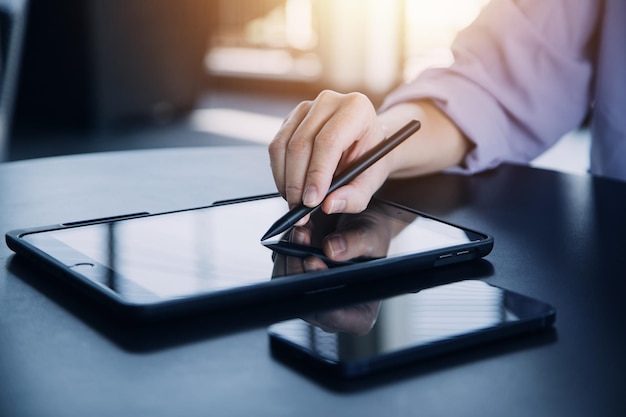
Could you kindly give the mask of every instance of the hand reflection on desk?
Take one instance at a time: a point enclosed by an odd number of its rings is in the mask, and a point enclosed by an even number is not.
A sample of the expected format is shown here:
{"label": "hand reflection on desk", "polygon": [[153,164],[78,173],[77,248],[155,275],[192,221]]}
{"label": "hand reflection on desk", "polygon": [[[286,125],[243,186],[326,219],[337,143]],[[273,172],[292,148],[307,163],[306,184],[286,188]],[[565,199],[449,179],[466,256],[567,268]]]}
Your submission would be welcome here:
{"label": "hand reflection on desk", "polygon": [[[343,332],[364,335],[370,332],[376,321],[380,307],[380,301],[374,301],[316,313],[301,317],[302,319],[317,327],[329,333]],[[274,260],[274,270],[273,277],[277,277],[307,272],[325,270],[329,268],[325,261],[315,256],[302,257],[283,255],[285,254],[275,253]]]}
{"label": "hand reflection on desk", "polygon": [[361,336],[368,334],[371,330],[376,322],[381,304],[380,300],[329,311],[317,313],[303,317],[304,320],[328,333],[335,333],[339,332],[346,333],[352,333]]}
{"label": "hand reflection on desk", "polygon": [[[304,226],[294,227],[283,236],[277,246],[270,246],[274,251],[274,264],[273,277],[277,277],[315,271],[322,271],[339,265],[386,257],[392,237],[400,232],[397,222],[392,222],[381,204],[380,210],[367,210],[358,214],[325,215],[315,212]],[[309,315],[303,319],[327,332],[346,332],[361,335],[367,334],[372,328],[376,321],[380,307],[380,300]]]}

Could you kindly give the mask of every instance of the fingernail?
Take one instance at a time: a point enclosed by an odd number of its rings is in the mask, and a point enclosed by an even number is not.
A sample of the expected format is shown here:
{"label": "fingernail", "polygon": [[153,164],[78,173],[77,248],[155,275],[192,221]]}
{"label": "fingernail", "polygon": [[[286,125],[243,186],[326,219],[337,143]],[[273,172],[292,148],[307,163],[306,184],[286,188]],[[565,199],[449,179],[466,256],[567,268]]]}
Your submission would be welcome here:
{"label": "fingernail", "polygon": [[346,251],[346,243],[342,236],[340,235],[335,235],[335,236],[330,237],[328,242],[330,251],[331,251],[331,256],[333,257],[342,253]]}
{"label": "fingernail", "polygon": [[345,200],[331,200],[330,203],[330,207],[328,213],[329,214],[331,214],[341,212],[345,209],[347,204]]}
{"label": "fingernail", "polygon": [[317,203],[317,188],[314,186],[307,186],[303,194],[303,204],[309,207],[314,207]]}

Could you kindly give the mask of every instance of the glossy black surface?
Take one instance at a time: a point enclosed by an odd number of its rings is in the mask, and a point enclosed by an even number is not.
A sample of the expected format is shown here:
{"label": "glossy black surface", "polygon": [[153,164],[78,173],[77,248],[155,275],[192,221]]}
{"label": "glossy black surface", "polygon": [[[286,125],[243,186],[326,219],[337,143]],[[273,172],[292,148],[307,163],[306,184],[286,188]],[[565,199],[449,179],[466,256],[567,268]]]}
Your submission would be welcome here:
{"label": "glossy black surface", "polygon": [[[164,325],[156,329],[127,329],[96,313],[92,305],[76,298],[73,291],[56,286],[47,273],[17,262],[7,247],[0,247],[0,381],[0,414],[25,416],[252,415],[285,416],[329,415],[556,416],[626,415],[622,386],[626,369],[623,302],[625,291],[623,250],[626,246],[626,184],[617,182],[507,165],[476,177],[441,175],[390,184],[382,194],[418,209],[493,235],[497,243],[484,264],[446,267],[439,279],[484,278],[490,283],[552,303],[558,311],[556,331],[549,340],[532,338],[515,339],[441,358],[371,382],[364,388],[339,393],[317,384],[270,358],[265,327],[288,312],[297,314],[308,305],[306,299],[290,305],[272,305]],[[0,165],[0,227],[2,232],[30,225],[42,225],[144,211],[155,212],[201,206],[218,200],[275,191],[265,148],[260,147],[147,151],[44,159]],[[408,272],[408,279],[437,279]],[[385,288],[370,288],[377,294]]]}
{"label": "glossy black surface", "polygon": [[296,319],[280,322],[269,327],[270,345],[273,356],[297,368],[306,366],[309,372],[327,373],[326,378],[358,378],[396,367],[409,365],[444,354],[465,349],[501,338],[549,328],[555,320],[556,313],[553,307],[540,301],[490,285],[481,280],[464,280],[421,290],[319,312]]}

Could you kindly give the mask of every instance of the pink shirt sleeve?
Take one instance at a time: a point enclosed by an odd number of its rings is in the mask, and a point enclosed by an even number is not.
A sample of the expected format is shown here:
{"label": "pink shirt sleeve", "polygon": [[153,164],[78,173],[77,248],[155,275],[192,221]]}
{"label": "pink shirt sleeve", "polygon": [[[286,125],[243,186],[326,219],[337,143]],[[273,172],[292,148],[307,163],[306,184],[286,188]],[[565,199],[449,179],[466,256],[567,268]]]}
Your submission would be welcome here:
{"label": "pink shirt sleeve", "polygon": [[451,67],[426,70],[412,82],[399,87],[385,99],[381,111],[399,102],[429,98],[450,117],[476,146],[461,166],[453,169],[470,173],[493,167],[504,161],[527,162],[555,143],[562,135],[579,126],[590,108],[592,92],[592,44],[602,0],[580,0],[574,5],[571,0],[492,0],[474,23],[460,33],[452,47],[455,60]]}

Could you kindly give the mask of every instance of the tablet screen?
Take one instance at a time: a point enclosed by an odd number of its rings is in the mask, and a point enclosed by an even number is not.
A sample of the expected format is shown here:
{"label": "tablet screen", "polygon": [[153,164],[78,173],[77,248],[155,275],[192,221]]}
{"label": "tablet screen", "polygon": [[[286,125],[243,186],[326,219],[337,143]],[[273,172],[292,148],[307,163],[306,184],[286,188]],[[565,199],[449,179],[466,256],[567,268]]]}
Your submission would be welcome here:
{"label": "tablet screen", "polygon": [[[277,277],[305,272],[307,268],[283,267],[299,263],[310,255],[298,257],[296,262],[284,262],[284,254],[278,254],[259,240],[273,222],[287,210],[285,200],[274,197],[237,203],[103,223],[28,234],[22,238],[88,279],[109,288],[132,302],[149,302],[181,297],[250,285]],[[377,202],[358,215],[326,215],[319,211],[315,212],[310,222],[299,231],[304,231],[307,239],[303,242],[312,247],[312,253],[320,252],[325,238],[338,230],[356,232],[362,239],[366,231],[370,235],[361,241],[376,242],[378,246],[367,254],[361,250],[359,259],[381,258],[406,255],[479,240],[484,237],[385,203]],[[295,230],[290,230],[276,239],[275,244],[288,243]]]}

